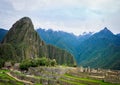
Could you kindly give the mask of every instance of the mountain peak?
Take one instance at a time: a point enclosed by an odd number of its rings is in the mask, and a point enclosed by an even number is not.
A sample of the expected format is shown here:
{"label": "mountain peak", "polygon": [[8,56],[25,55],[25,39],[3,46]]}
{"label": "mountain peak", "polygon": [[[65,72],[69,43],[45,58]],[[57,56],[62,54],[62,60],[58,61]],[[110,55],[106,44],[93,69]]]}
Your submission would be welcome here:
{"label": "mountain peak", "polygon": [[13,25],[13,26],[21,23],[22,25],[22,23],[27,24],[32,24],[32,22],[30,18],[28,17],[24,17],[20,19],[14,24]]}
{"label": "mountain peak", "polygon": [[22,21],[22,19],[31,20],[30,18],[25,16],[26,17],[21,18]]}
{"label": "mountain peak", "polygon": [[109,39],[113,37],[115,35],[106,27],[100,31],[99,32],[94,34],[96,37],[104,38],[108,38]]}
{"label": "mountain peak", "polygon": [[[30,18],[28,17],[24,17],[22,18],[15,23],[15,24],[11,27],[16,29],[19,28],[20,29],[25,28],[29,28],[29,26],[33,26],[31,27],[34,28],[33,25],[33,24]],[[26,27],[22,27],[25,26],[26,25]],[[16,28],[16,26],[17,26],[17,27]]]}
{"label": "mountain peak", "polygon": [[24,17],[19,20],[22,20],[30,21],[32,20],[28,17]]}
{"label": "mountain peak", "polygon": [[[36,32],[35,32],[33,24],[30,18],[28,17],[24,17],[19,20],[14,24],[13,25],[8,32],[6,36],[2,42],[5,43],[11,43],[9,42],[14,43],[18,43],[28,40],[32,39],[34,36],[35,34],[36,36]],[[38,35],[37,36],[38,38]]]}
{"label": "mountain peak", "polygon": [[108,30],[107,26],[106,28],[105,26],[104,30]]}
{"label": "mountain peak", "polygon": [[106,26],[103,30],[100,31],[104,31],[109,32],[107,31],[111,32]]}
{"label": "mountain peak", "polygon": [[102,33],[104,35],[113,35],[113,34],[106,26],[104,29],[99,32],[100,33]]}

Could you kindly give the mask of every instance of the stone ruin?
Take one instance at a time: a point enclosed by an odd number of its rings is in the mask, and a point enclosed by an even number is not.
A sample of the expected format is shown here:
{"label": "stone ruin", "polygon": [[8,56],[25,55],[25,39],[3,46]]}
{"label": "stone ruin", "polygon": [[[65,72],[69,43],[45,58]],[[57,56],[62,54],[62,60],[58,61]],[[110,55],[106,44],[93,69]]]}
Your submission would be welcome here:
{"label": "stone ruin", "polygon": [[77,68],[78,72],[81,73],[86,73],[87,76],[93,78],[102,80],[106,82],[116,83],[120,83],[120,71],[118,70],[116,70],[104,69],[98,68],[96,69],[88,67],[85,68],[81,66]]}

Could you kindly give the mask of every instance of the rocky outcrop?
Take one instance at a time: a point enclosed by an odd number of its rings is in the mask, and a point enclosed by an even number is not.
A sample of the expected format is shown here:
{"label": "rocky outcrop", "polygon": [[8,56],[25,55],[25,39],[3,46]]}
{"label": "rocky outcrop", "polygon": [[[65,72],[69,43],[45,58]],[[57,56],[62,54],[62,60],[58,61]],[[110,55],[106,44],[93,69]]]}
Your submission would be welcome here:
{"label": "rocky outcrop", "polygon": [[[9,48],[7,49],[6,49],[3,47],[0,48],[6,51],[4,52],[3,56],[3,58],[5,54],[6,55],[8,51],[12,51],[13,52],[9,54],[12,54],[4,57],[9,57],[18,61],[20,61],[24,59],[28,59],[38,57],[40,53],[40,45],[42,42],[42,41],[39,37],[37,33],[35,32],[31,19],[27,17],[25,17],[21,19],[16,22],[8,32],[4,39],[3,38],[2,45],[3,45]],[[8,45],[10,46],[7,46]]]}

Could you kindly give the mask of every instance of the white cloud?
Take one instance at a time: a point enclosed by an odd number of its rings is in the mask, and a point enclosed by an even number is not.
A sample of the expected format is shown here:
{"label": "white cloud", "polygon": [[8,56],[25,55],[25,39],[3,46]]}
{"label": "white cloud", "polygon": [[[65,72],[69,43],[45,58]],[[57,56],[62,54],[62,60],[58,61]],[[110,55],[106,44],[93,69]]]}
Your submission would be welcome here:
{"label": "white cloud", "polygon": [[118,9],[118,6],[120,6],[120,1],[118,0],[10,0],[11,3],[16,10],[34,10],[49,9],[63,8],[65,7],[66,9],[66,7],[70,8],[77,7],[75,8],[83,7],[91,9],[102,10],[106,10],[110,11],[107,9],[113,10]]}
{"label": "white cloud", "polygon": [[111,30],[116,33],[116,32],[120,32],[119,27],[120,27],[119,23],[120,21],[119,16],[120,18],[119,12],[120,14],[120,0],[0,0],[0,26],[7,28],[10,28],[13,23],[20,18],[24,16],[28,16],[32,19],[35,26],[35,27],[52,28],[56,30],[62,30],[70,32],[74,32],[74,33],[78,34],[84,31],[97,31],[105,27],[103,26],[108,26],[110,29]]}

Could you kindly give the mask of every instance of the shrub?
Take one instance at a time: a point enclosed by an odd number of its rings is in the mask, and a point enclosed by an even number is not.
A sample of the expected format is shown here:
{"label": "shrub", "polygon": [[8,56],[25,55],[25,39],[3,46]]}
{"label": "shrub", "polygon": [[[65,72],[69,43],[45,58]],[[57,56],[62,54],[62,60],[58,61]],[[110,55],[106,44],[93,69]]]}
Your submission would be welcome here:
{"label": "shrub", "polygon": [[23,70],[28,70],[28,69],[32,64],[30,60],[25,60],[21,62],[20,65],[20,69]]}
{"label": "shrub", "polygon": [[42,58],[40,58],[39,65],[42,66],[47,66],[48,62],[48,59],[44,57]]}
{"label": "shrub", "polygon": [[41,57],[43,58],[37,58],[30,60],[25,60],[20,63],[20,69],[23,70],[28,70],[29,67],[33,67],[42,66],[55,66],[57,64],[55,59],[52,60],[45,57]]}
{"label": "shrub", "polygon": [[51,60],[51,61],[50,65],[53,66],[55,66],[57,64],[55,59]]}

